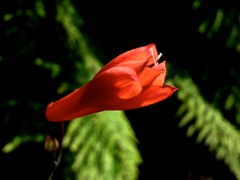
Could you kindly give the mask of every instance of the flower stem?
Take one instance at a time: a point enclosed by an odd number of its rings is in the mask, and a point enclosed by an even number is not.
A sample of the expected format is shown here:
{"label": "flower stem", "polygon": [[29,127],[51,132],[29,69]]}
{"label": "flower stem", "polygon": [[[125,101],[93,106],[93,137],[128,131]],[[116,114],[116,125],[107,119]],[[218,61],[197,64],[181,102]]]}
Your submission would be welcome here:
{"label": "flower stem", "polygon": [[52,180],[52,179],[54,175],[55,171],[59,165],[61,161],[62,157],[63,149],[63,143],[64,129],[64,123],[62,120],[61,125],[61,134],[60,145],[60,149],[58,155],[57,160],[54,161],[54,167],[48,179],[48,180]]}

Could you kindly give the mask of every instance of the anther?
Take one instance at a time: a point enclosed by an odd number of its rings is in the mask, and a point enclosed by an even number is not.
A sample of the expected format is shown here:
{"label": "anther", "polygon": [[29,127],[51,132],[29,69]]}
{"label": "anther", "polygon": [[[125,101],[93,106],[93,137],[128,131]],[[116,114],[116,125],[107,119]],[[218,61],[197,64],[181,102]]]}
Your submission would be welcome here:
{"label": "anther", "polygon": [[154,60],[154,64],[155,66],[159,64],[158,63],[157,61],[161,58],[163,54],[162,53],[158,53],[160,54],[155,58],[154,53],[152,48],[151,47],[150,51]]}

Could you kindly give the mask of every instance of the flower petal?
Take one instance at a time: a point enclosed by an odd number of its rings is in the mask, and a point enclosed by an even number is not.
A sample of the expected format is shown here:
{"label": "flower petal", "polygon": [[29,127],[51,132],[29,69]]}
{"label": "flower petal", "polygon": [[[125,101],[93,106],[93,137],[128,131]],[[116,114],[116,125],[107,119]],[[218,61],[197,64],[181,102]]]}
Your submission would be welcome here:
{"label": "flower petal", "polygon": [[84,92],[87,88],[88,84],[85,84],[84,86],[74,91],[61,99],[55,102],[50,103],[47,107],[45,114],[48,121],[54,121],[54,122],[70,120],[75,118],[96,112],[104,110],[100,107],[86,107],[84,102],[81,99]]}
{"label": "flower petal", "polygon": [[68,95],[57,101],[49,104],[46,110],[46,116],[49,121],[62,121],[69,120],[89,114],[105,110],[123,103],[136,96],[142,91],[142,87],[139,81],[135,71],[129,68],[124,67],[115,67],[106,71],[96,78],[86,84],[82,87],[74,91]]}
{"label": "flower petal", "polygon": [[115,106],[121,103],[127,99],[130,99],[138,95],[142,90],[142,86],[135,71],[133,69],[126,67],[115,67],[103,72],[103,73],[92,80],[89,85],[87,91],[85,91],[83,100],[86,102],[91,102],[92,105],[101,106],[103,106],[107,108],[110,106],[110,107]]}
{"label": "flower petal", "polygon": [[159,86],[163,86],[165,81],[166,73],[166,62],[164,61],[162,62],[156,66],[155,66],[152,68],[158,71],[163,73],[160,73],[158,77],[154,80],[153,85]]}
{"label": "flower petal", "polygon": [[130,100],[126,103],[119,106],[117,106],[111,109],[111,110],[115,110],[120,109],[125,110],[134,109],[150,105],[161,101],[167,98],[173,94],[177,89],[176,87],[169,85],[161,87],[157,86],[152,86],[142,93],[134,98]]}
{"label": "flower petal", "polygon": [[142,85],[144,89],[150,86],[151,85],[163,86],[165,80],[166,72],[165,61],[160,64],[156,66],[150,67],[146,67],[142,73],[141,74],[139,78]]}
{"label": "flower petal", "polygon": [[155,44],[149,44],[149,45],[133,49],[126,52],[118,56],[111,61],[107,64],[99,71],[97,75],[100,74],[108,69],[112,68],[113,67],[122,66],[121,63],[132,61],[144,61],[144,63],[147,59],[149,65],[154,63],[153,57],[152,57],[154,53],[155,59],[157,56],[157,52]]}
{"label": "flower petal", "polygon": [[[139,77],[140,75],[143,71],[146,66],[146,64],[149,62],[146,60],[144,61],[128,61],[121,63],[114,67],[114,68],[119,67],[124,68],[128,68],[134,70],[137,76]],[[101,75],[103,75],[101,74],[106,72],[100,72],[102,73],[98,73],[94,78],[94,79]]]}

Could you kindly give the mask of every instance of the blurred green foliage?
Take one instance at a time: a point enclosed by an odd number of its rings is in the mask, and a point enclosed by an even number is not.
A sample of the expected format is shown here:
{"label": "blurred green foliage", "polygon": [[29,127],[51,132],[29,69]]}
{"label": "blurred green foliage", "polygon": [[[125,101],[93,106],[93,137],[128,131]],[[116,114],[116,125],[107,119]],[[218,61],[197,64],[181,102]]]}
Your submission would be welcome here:
{"label": "blurred green foliage", "polygon": [[104,112],[95,114],[82,118],[76,119],[68,126],[68,130],[65,136],[64,142],[64,146],[69,148],[69,150],[75,158],[71,167],[71,170],[76,173],[75,179],[97,179],[101,180],[110,179],[137,179],[138,169],[137,164],[141,162],[141,159],[138,151],[134,145],[137,141],[133,131],[129,123],[125,118],[125,115],[119,111],[111,111],[109,112]]}
{"label": "blurred green foliage", "polygon": [[[176,75],[173,81],[180,89],[178,95],[179,100],[183,101],[182,105],[178,108],[177,116],[181,116],[181,120],[178,127],[188,126],[187,132],[187,136],[192,137],[197,132],[196,142],[198,143],[205,142],[206,146],[208,146],[210,151],[215,151],[217,159],[225,161],[239,180],[240,174],[239,170],[240,166],[239,159],[240,145],[239,141],[240,137],[240,133],[238,129],[226,119],[220,111],[214,105],[210,104],[203,99],[196,84],[194,84],[190,78],[181,78]],[[189,87],[186,89],[183,87]]]}

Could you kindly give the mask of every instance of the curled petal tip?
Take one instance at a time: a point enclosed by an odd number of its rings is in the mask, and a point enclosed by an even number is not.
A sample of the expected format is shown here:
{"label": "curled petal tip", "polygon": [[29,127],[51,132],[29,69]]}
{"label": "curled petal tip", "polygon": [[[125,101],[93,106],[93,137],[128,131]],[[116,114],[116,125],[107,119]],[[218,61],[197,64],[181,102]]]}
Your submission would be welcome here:
{"label": "curled petal tip", "polygon": [[171,91],[171,95],[172,94],[180,89],[172,85],[167,85],[164,87],[166,87]]}
{"label": "curled petal tip", "polygon": [[174,92],[178,90],[180,89],[174,86],[172,86],[173,93]]}

